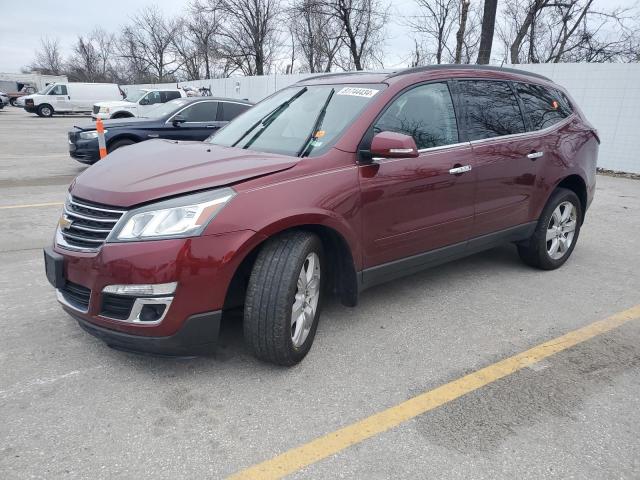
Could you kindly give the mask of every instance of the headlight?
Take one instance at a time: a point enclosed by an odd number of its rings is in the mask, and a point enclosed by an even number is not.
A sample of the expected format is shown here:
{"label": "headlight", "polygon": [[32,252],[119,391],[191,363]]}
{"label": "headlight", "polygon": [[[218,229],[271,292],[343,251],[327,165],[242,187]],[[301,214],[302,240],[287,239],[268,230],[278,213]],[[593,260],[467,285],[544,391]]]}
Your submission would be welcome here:
{"label": "headlight", "polygon": [[109,108],[104,106],[101,106],[99,110],[100,113],[109,113]]}
{"label": "headlight", "polygon": [[[98,137],[98,135],[97,131],[87,131],[85,132],[80,132],[79,137],[83,140],[88,140],[93,139]],[[105,134],[108,130],[104,130]]]}
{"label": "headlight", "polygon": [[235,191],[231,188],[224,188],[206,192],[184,196],[150,205],[133,210],[124,215],[106,241],[112,242],[167,238],[181,238],[200,235],[209,223],[235,195]]}

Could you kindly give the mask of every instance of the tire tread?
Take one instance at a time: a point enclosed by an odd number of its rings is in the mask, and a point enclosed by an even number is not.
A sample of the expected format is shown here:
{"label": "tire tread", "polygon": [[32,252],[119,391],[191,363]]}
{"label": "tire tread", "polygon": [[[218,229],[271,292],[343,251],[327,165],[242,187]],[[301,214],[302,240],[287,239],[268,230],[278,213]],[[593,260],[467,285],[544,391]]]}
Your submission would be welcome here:
{"label": "tire tread", "polygon": [[[293,365],[302,359],[306,353],[306,350],[299,355],[291,352],[289,330],[291,298],[294,293],[300,265],[310,248],[317,245],[321,251],[321,243],[315,235],[302,231],[291,231],[274,237],[266,242],[256,259],[250,277],[245,300],[244,323],[244,333],[247,346],[255,356],[263,360],[282,365]],[[307,351],[313,338],[313,331],[309,333]]]}

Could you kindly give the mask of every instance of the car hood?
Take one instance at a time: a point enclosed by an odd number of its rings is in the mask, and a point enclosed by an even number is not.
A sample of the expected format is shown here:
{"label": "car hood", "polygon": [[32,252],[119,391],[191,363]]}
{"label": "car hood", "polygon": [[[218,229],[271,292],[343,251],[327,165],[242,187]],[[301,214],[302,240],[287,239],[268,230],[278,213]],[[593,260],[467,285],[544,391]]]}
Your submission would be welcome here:
{"label": "car hood", "polygon": [[[142,127],[148,124],[154,124],[163,121],[157,118],[135,117],[136,118],[131,118],[108,120],[104,120],[103,123],[106,130],[117,128],[123,128],[132,127],[130,128]],[[86,124],[73,126],[77,129],[84,131],[92,131],[97,129],[95,123]]]}
{"label": "car hood", "polygon": [[92,166],[76,178],[71,188],[71,193],[82,199],[113,206],[127,207],[189,192],[223,186],[288,169],[297,164],[299,158],[267,153],[257,152],[236,148],[217,146],[200,142],[180,142],[158,139],[120,148]]}
{"label": "car hood", "polygon": [[125,101],[121,100],[123,101],[110,101],[96,102],[94,105],[101,107],[117,108],[124,107],[130,108],[139,106],[137,105],[139,104],[133,102]]}

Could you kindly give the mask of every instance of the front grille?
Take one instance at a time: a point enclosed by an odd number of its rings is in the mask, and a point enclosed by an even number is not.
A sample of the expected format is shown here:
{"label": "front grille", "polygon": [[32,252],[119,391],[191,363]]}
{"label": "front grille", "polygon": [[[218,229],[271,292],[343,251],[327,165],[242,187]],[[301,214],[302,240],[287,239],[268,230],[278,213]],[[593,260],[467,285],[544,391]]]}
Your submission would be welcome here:
{"label": "front grille", "polygon": [[63,217],[69,222],[65,227],[60,227],[60,234],[67,245],[62,244],[61,247],[74,247],[82,249],[97,250],[103,244],[113,228],[125,212],[111,207],[72,197],[65,203]]}
{"label": "front grille", "polygon": [[96,105],[94,105],[93,108],[93,112],[94,114],[98,114],[100,110],[100,106]]}
{"label": "front grille", "polygon": [[67,281],[64,286],[60,291],[66,302],[75,308],[84,311],[88,310],[90,298],[91,290],[83,286]]}
{"label": "front grille", "polygon": [[102,303],[100,315],[115,319],[124,320],[128,319],[136,299],[136,297],[102,293]]}

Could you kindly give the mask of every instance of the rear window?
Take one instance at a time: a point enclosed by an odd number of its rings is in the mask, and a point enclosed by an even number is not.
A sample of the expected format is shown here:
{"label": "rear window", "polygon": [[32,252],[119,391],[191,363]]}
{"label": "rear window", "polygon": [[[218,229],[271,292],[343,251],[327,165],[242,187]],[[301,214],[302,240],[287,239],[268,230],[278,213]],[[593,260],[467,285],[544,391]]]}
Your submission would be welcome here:
{"label": "rear window", "polygon": [[462,96],[462,100],[464,105],[467,133],[470,141],[520,133],[525,132],[525,125],[517,99],[508,83],[499,81],[475,80],[464,80],[458,82],[458,87]]}
{"label": "rear window", "polygon": [[525,113],[533,130],[539,130],[550,127],[570,115],[570,111],[565,99],[562,99],[556,90],[551,90],[539,85],[535,85],[520,83],[516,83],[516,89],[519,96],[523,103]]}

